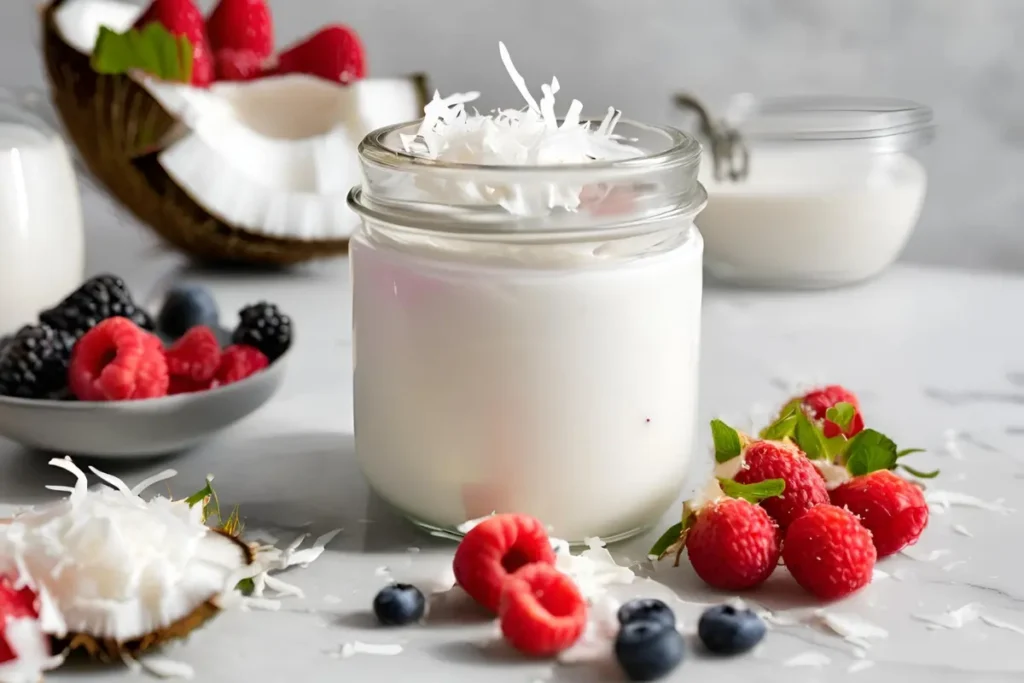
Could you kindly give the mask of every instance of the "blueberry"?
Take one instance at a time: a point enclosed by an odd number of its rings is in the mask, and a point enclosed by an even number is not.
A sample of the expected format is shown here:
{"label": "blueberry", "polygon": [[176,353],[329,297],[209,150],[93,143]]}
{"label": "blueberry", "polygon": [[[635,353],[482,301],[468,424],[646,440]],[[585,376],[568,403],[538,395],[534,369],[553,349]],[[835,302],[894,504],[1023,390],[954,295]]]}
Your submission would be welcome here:
{"label": "blueberry", "polygon": [[710,607],[702,615],[698,624],[698,635],[706,648],[713,653],[728,655],[738,654],[749,651],[762,640],[766,633],[766,625],[758,615],[748,609],[727,604]]}
{"label": "blueberry", "polygon": [[684,640],[675,628],[661,621],[651,621],[633,621],[623,625],[618,634],[615,644],[615,654],[617,661],[629,680],[634,681],[654,681],[666,675],[680,664],[684,656]]}
{"label": "blueberry", "polygon": [[636,599],[628,602],[621,606],[617,614],[619,624],[624,625],[636,621],[655,621],[662,622],[666,625],[673,628],[677,625],[674,613],[663,601],[656,599]]}
{"label": "blueberry", "polygon": [[381,624],[393,626],[404,625],[422,620],[426,610],[426,600],[422,592],[414,586],[400,583],[386,586],[378,593],[373,602],[374,613]]}
{"label": "blueberry", "polygon": [[169,291],[159,312],[157,323],[159,332],[171,339],[178,339],[190,328],[199,325],[205,325],[215,330],[219,328],[219,311],[215,300],[209,290],[197,285],[177,285]]}

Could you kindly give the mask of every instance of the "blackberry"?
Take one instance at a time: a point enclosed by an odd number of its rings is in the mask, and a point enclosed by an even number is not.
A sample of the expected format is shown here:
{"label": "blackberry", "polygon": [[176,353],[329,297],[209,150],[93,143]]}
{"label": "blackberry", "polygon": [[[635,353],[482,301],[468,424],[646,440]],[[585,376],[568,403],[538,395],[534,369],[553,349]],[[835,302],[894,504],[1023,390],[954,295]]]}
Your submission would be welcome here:
{"label": "blackberry", "polygon": [[136,305],[123,279],[115,275],[105,274],[91,278],[56,306],[39,314],[40,322],[54,328],[67,332],[77,339],[101,321],[113,317],[124,317],[129,319],[141,328],[150,331],[154,329],[153,321],[146,311]]}
{"label": "blackberry", "polygon": [[0,360],[0,395],[37,399],[66,397],[68,384],[67,377],[71,352],[76,340],[67,332],[42,324],[23,327],[5,348]]}
{"label": "blackberry", "polygon": [[265,302],[261,302],[243,308],[239,313],[240,322],[232,334],[232,343],[243,344],[257,348],[272,362],[281,356],[290,347],[292,334],[290,317],[280,312],[276,305]]}

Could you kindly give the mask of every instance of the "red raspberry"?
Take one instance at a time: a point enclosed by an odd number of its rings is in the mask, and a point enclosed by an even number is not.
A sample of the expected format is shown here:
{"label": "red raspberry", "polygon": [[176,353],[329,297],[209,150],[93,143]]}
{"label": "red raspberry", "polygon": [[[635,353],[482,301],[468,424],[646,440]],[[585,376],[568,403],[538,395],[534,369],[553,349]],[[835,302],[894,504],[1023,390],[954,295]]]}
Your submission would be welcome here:
{"label": "red raspberry", "polygon": [[723,590],[740,590],[752,588],[764,582],[776,568],[780,555],[780,533],[777,525],[764,509],[743,499],[721,498],[700,510],[686,537],[686,547],[690,561],[697,575],[711,586]]}
{"label": "red raspberry", "polygon": [[499,613],[501,630],[505,638],[514,648],[528,655],[540,657],[552,656],[574,644],[583,633],[587,619],[587,605],[575,583],[567,576],[549,564],[535,563],[521,568],[505,580],[501,588]]}
{"label": "red raspberry", "polygon": [[205,326],[197,326],[190,329],[167,350],[165,355],[170,376],[170,388],[169,393],[174,394],[203,390],[209,387],[220,366],[221,354],[219,343],[212,330]]}
{"label": "red raspberry", "polygon": [[[802,404],[805,410],[816,420],[823,421],[822,429],[826,438],[832,438],[842,433],[849,439],[864,429],[864,423],[859,402],[856,395],[839,385],[832,385],[810,392],[802,397]],[[827,410],[839,403],[850,403],[856,411],[846,431],[842,431],[839,425],[826,419]]]}
{"label": "red raspberry", "polygon": [[266,356],[256,348],[241,344],[236,344],[227,347],[221,356],[220,363],[214,378],[213,386],[221,386],[240,381],[264,369],[270,365]]}
{"label": "red raspberry", "polygon": [[74,346],[69,367],[69,385],[75,396],[82,401],[111,401],[153,398],[167,395],[169,378],[162,344],[158,338],[144,331],[127,318],[113,317],[101,322],[86,333]]}
{"label": "red raspberry", "polygon": [[830,501],[823,477],[809,459],[794,445],[787,442],[765,441],[755,441],[744,450],[744,465],[734,478],[738,483],[749,484],[777,478],[784,479],[785,489],[781,495],[763,500],[760,504],[784,531],[793,520],[811,507]]}
{"label": "red raspberry", "polygon": [[481,522],[467,533],[456,550],[453,562],[453,571],[459,585],[475,600],[490,611],[497,612],[503,583],[508,576],[528,564],[539,563],[554,565],[555,555],[544,527],[538,520],[524,515],[502,514],[493,516]]}
{"label": "red raspberry", "polygon": [[819,598],[830,600],[841,598],[853,593],[868,584],[871,580],[877,555],[870,533],[850,511],[830,505],[820,505],[808,511],[791,524],[785,535],[782,554],[785,564],[798,584]]}
{"label": "red raspberry", "polygon": [[870,531],[879,558],[891,555],[916,542],[928,523],[929,509],[919,488],[888,470],[880,470],[853,479],[844,483],[830,492],[831,503],[838,507],[844,507],[859,517],[862,524]]}
{"label": "red raspberry", "polygon": [[36,594],[28,587],[16,590],[9,576],[0,576],[0,663],[9,662],[17,657],[7,641],[4,631],[6,622],[10,619],[26,618],[38,618],[38,606]]}

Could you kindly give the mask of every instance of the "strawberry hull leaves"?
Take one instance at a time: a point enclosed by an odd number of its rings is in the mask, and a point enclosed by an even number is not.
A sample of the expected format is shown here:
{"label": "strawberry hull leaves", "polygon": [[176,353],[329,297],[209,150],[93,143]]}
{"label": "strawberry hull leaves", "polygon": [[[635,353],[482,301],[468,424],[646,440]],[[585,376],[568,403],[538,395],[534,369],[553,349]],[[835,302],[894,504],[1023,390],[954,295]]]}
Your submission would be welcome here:
{"label": "strawberry hull leaves", "polygon": [[845,402],[840,402],[827,409],[826,414],[826,420],[835,423],[840,429],[844,433],[848,432],[856,414],[857,410],[852,404]]}
{"label": "strawberry hull leaves", "polygon": [[660,559],[666,554],[671,547],[679,541],[684,530],[683,523],[679,522],[668,528],[649,550],[648,555]]}

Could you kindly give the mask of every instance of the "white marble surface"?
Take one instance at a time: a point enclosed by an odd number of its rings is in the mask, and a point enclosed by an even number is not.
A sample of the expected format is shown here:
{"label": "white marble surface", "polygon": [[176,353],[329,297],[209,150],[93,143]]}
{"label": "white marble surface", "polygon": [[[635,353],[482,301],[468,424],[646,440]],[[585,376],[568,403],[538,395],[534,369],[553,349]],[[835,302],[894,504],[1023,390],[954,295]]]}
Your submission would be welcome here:
{"label": "white marble surface", "polygon": [[[899,555],[879,564],[887,575],[853,598],[827,608],[831,613],[854,613],[889,631],[858,656],[855,646],[813,625],[773,626],[763,647],[750,657],[717,661],[694,654],[669,680],[761,681],[906,680],[990,682],[1024,680],[1024,589],[1020,567],[1024,557],[1024,455],[1024,327],[1015,314],[1024,295],[1024,278],[901,266],[867,286],[822,293],[790,294],[708,289],[705,300],[701,417],[723,416],[741,425],[754,412],[765,416],[797,381],[837,381],[859,390],[869,422],[904,443],[929,449],[916,464],[944,469],[934,487],[1005,501],[1021,511],[1004,515],[972,508],[954,508],[934,517],[914,553],[930,562]],[[304,589],[307,598],[287,600],[280,612],[227,613],[169,655],[194,666],[199,681],[337,681],[406,680],[513,683],[622,680],[611,665],[564,666],[524,661],[500,648],[481,648],[494,626],[466,614],[441,610],[433,624],[396,631],[374,629],[367,613],[372,598],[389,577],[430,580],[449,563],[453,547],[415,531],[367,492],[352,455],[347,262],[323,264],[291,275],[195,272],[133,227],[118,222],[104,201],[89,195],[90,271],[119,270],[140,293],[169,277],[188,277],[212,286],[227,312],[259,297],[274,300],[293,315],[300,337],[283,391],[270,405],[216,440],[176,460],[108,468],[132,482],[169,465],[180,470],[172,490],[182,495],[198,488],[206,474],[215,473],[222,501],[240,504],[251,528],[273,528],[285,543],[297,532],[345,528],[319,561],[286,577]],[[64,473],[46,465],[47,457],[0,439],[0,501],[6,506],[38,503],[54,497],[43,485],[66,482]],[[693,626],[703,604],[724,598],[703,587],[687,568],[641,568],[662,586],[645,580],[623,589],[626,593],[667,596],[685,623]],[[778,571],[767,587],[748,596],[792,620],[805,619],[817,605]],[[977,620],[957,630],[931,629],[914,615],[938,615],[973,604],[981,615],[1017,626],[1018,633]],[[53,681],[143,680],[145,675],[77,667],[48,677]],[[402,654],[336,657],[343,643],[401,643]],[[642,558],[650,536],[614,549],[619,557]],[[822,666],[786,666],[790,660],[825,659]],[[873,663],[870,669],[848,673],[860,661]]]}

